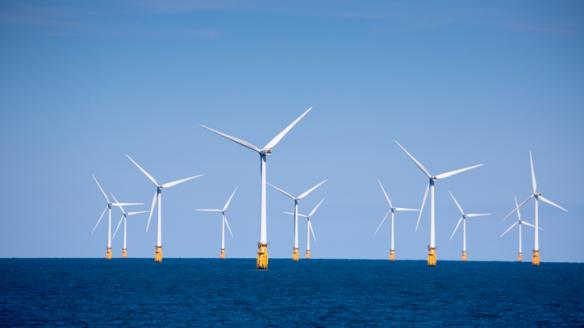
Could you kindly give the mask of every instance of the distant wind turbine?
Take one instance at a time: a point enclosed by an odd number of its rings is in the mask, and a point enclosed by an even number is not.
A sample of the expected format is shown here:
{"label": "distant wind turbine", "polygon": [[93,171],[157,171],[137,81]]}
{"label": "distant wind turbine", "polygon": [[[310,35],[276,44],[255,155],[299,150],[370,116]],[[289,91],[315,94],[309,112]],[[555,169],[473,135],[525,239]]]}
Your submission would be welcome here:
{"label": "distant wind turbine", "polygon": [[197,209],[197,211],[202,212],[209,212],[220,213],[221,215],[222,228],[221,229],[221,242],[220,259],[225,259],[225,227],[227,227],[232,238],[233,238],[233,234],[228,221],[226,212],[234,196],[238,189],[237,186],[230,196],[222,209]]}
{"label": "distant wind turbine", "polygon": [[[122,258],[127,258],[127,218],[131,216],[139,215],[140,214],[146,213],[149,211],[143,211],[127,212],[121,204],[116,205],[122,213],[122,215],[118,223],[113,235],[114,239],[123,221],[124,224],[123,241]],[[109,193],[117,204],[119,202],[113,193]]]}
{"label": "distant wind turbine", "polygon": [[465,262],[468,260],[467,247],[467,242],[466,223],[468,218],[482,217],[491,216],[487,213],[466,213],[451,192],[449,192],[450,195],[461,215],[450,237],[450,241],[452,239],[459,227],[462,222],[463,226],[463,247],[461,259]]}
{"label": "distant wind turbine", "polygon": [[[298,213],[298,216],[301,217],[306,218],[307,222],[307,241],[306,256],[305,254],[306,259],[310,259],[312,258],[311,253],[310,242],[310,238],[311,234],[313,238],[316,241],[315,233],[314,232],[311,221],[315,214],[318,209],[324,201],[324,197],[312,210],[308,215],[306,215]],[[284,212],[284,214],[290,215],[294,215],[294,213],[290,212]]]}
{"label": "distant wind turbine", "polygon": [[[518,226],[518,256],[517,258],[518,262],[522,262],[523,257],[522,246],[522,227],[523,225],[534,228],[535,226],[528,222],[524,221],[524,220],[521,215],[518,202],[517,201],[517,197],[515,197],[515,208],[517,215],[517,221],[513,223],[510,227],[501,234],[500,237],[502,237],[510,231],[516,226]],[[540,231],[543,228],[539,227]]]}

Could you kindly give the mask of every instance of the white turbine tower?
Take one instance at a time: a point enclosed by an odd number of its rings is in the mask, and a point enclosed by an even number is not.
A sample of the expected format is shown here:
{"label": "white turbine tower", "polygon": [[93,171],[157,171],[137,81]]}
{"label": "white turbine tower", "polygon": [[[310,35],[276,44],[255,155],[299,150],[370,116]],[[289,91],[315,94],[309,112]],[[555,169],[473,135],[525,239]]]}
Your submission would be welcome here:
{"label": "white turbine tower", "polygon": [[261,149],[247,141],[231,136],[219,131],[203,125],[200,126],[240,145],[256,152],[260,156],[261,170],[261,190],[260,213],[260,239],[259,237],[256,265],[258,269],[264,270],[268,268],[268,257],[267,224],[267,212],[266,189],[267,174],[266,167],[267,156],[272,153],[273,149],[296,124],[311,111],[312,107],[310,107],[295,120],[277,135]]}
{"label": "white turbine tower", "polygon": [[202,176],[203,175],[197,175],[182,179],[177,180],[163,184],[159,184],[155,178],[151,175],[135,161],[128,155],[126,155],[129,160],[155,185],[156,189],[151,206],[149,217],[147,224],[146,231],[148,231],[154,209],[154,208],[158,203],[157,235],[157,239],[155,249],[155,262],[161,263],[163,256],[162,251],[162,195],[162,190],[167,189],[186,182],[193,180]]}
{"label": "white turbine tower", "polygon": [[225,259],[225,225],[227,227],[232,238],[233,238],[233,234],[228,222],[226,212],[238,188],[236,187],[230,196],[222,209],[197,209],[197,211],[202,212],[209,212],[220,213],[222,218],[221,223],[222,221],[221,232],[221,242],[220,259]]}
{"label": "white turbine tower", "polygon": [[386,191],[381,182],[378,180],[379,185],[381,189],[388,204],[389,208],[385,215],[378,226],[374,234],[374,235],[379,231],[383,224],[387,219],[388,215],[391,214],[391,218],[390,227],[391,227],[390,236],[391,241],[389,257],[390,261],[395,261],[395,246],[394,239],[395,235],[394,222],[395,214],[399,212],[417,212],[420,210],[416,209],[406,208],[394,207]]}
{"label": "white turbine tower", "polygon": [[[308,215],[306,215],[298,213],[298,216],[301,217],[306,218],[307,222],[307,240],[306,255],[306,259],[311,259],[310,238],[311,234],[313,238],[316,241],[315,233],[314,232],[311,221],[314,216],[316,212],[323,202],[324,202],[325,198],[323,198],[312,210]],[[284,212],[284,214],[290,215],[294,215],[294,213],[290,212]]]}
{"label": "white turbine tower", "polygon": [[[533,159],[531,151],[529,152],[530,158],[531,175],[532,185],[532,194],[525,200],[519,204],[518,208],[520,208],[526,204],[530,199],[534,199],[534,235],[534,246],[532,260],[532,264],[536,266],[540,264],[539,243],[539,201],[543,202],[559,209],[565,212],[569,212],[567,210],[559,205],[548,199],[543,197],[543,193],[539,192],[537,188],[537,183],[535,174],[534,169]],[[516,208],[511,211],[510,213],[505,216],[505,220],[508,217],[518,209]]]}
{"label": "white turbine tower", "polygon": [[450,237],[450,241],[452,239],[459,227],[462,222],[463,226],[463,248],[461,257],[462,261],[466,262],[468,258],[467,249],[467,236],[466,223],[468,218],[482,217],[491,216],[487,213],[466,213],[462,208],[451,192],[449,192],[450,195],[461,215]]}
{"label": "white turbine tower", "polygon": [[93,178],[106,201],[106,207],[101,214],[91,233],[92,235],[95,231],[100,223],[106,211],[108,212],[108,234],[107,239],[106,254],[105,258],[108,260],[112,260],[112,256],[111,243],[112,239],[111,228],[112,228],[111,221],[111,212],[112,206],[124,206],[141,205],[141,203],[125,203],[111,202],[109,198],[99,182],[93,174]]}
{"label": "white turbine tower", "polygon": [[270,184],[269,185],[273,188],[294,201],[294,220],[293,224],[294,234],[293,259],[295,262],[299,261],[298,233],[298,207],[299,201],[305,198],[314,191],[326,182],[326,179],[314,186],[298,196],[294,196],[287,192],[282,189]]}
{"label": "white turbine tower", "polygon": [[479,164],[464,168],[447,172],[437,175],[433,175],[411,154],[396,140],[394,140],[395,142],[402,150],[415,164],[424,174],[428,178],[429,182],[424,194],[416,226],[416,230],[417,230],[429,191],[430,191],[430,242],[428,250],[427,266],[436,266],[437,260],[436,254],[435,231],[435,182],[458,174],[481,166],[483,164]]}
{"label": "white turbine tower", "polygon": [[[122,254],[122,258],[127,258],[127,217],[146,213],[149,211],[144,211],[126,212],[123,206],[124,205],[119,204],[115,206],[118,207],[122,213],[122,215],[116,228],[113,235],[114,239],[123,221],[124,225],[123,242]],[[113,193],[110,193],[110,194],[116,203],[120,203],[119,202]]]}
{"label": "white turbine tower", "polygon": [[[515,209],[517,213],[517,221],[512,224],[509,228],[500,235],[500,237],[502,237],[510,231],[516,226],[518,226],[518,232],[519,236],[518,241],[518,256],[517,258],[518,262],[522,262],[523,257],[522,250],[522,227],[523,225],[534,228],[535,226],[528,222],[524,221],[524,220],[521,215],[519,208],[518,202],[517,201],[517,197],[515,197]],[[540,231],[543,228],[539,227]]]}

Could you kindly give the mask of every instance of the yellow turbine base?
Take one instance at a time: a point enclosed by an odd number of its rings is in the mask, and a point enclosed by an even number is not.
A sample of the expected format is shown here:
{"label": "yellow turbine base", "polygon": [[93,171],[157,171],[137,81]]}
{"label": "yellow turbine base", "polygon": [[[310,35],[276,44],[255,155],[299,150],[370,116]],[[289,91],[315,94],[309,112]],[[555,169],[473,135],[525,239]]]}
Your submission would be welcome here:
{"label": "yellow turbine base", "polygon": [[105,259],[107,260],[111,260],[112,258],[112,251],[111,247],[107,247],[109,248],[106,248],[106,254]]}
{"label": "yellow turbine base", "polygon": [[264,244],[258,243],[258,248],[256,264],[256,268],[260,270],[267,270],[268,268],[268,255],[267,244]]}
{"label": "yellow turbine base", "polygon": [[307,259],[311,259],[311,252],[310,250],[306,250],[305,258]]}
{"label": "yellow turbine base", "polygon": [[522,254],[520,251],[518,254],[517,260],[518,262],[522,262],[523,258]]}
{"label": "yellow turbine base", "polygon": [[222,259],[225,259],[225,250],[223,247],[220,252],[220,257],[218,258]]}
{"label": "yellow turbine base", "polygon": [[293,261],[298,262],[299,260],[299,250],[298,248],[294,248],[293,251],[293,258],[292,256]]}
{"label": "yellow turbine base", "polygon": [[537,266],[541,265],[540,264],[540,257],[539,250],[533,250],[532,261],[532,265]]}
{"label": "yellow turbine base", "polygon": [[468,259],[468,255],[466,251],[463,251],[461,256],[461,260],[464,262],[466,262]]}
{"label": "yellow turbine base", "polygon": [[427,265],[431,267],[435,267],[437,263],[436,250],[436,248],[429,247],[428,250]]}
{"label": "yellow turbine base", "polygon": [[156,246],[155,249],[155,255],[154,259],[156,263],[161,263],[163,258],[162,247],[163,246]]}
{"label": "yellow turbine base", "polygon": [[395,250],[391,249],[393,250],[390,250],[389,256],[389,260],[391,261],[395,261]]}
{"label": "yellow turbine base", "polygon": [[121,257],[123,258],[127,258],[127,250],[124,248],[122,249],[122,253]]}

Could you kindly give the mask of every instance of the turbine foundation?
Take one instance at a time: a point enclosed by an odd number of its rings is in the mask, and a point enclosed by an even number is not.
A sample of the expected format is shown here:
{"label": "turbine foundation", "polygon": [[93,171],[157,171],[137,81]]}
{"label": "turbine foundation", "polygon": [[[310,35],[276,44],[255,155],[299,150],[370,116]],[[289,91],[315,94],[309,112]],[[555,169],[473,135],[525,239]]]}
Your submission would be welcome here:
{"label": "turbine foundation", "polygon": [[267,244],[264,244],[258,243],[258,248],[256,264],[256,268],[260,270],[267,270],[268,268],[268,255]]}
{"label": "turbine foundation", "polygon": [[537,266],[541,265],[540,264],[540,257],[539,250],[533,250],[532,261],[532,265]]}
{"label": "turbine foundation", "polygon": [[123,258],[127,258],[127,249],[125,248],[122,249],[122,253],[121,257]]}
{"label": "turbine foundation", "polygon": [[293,258],[292,256],[293,261],[298,262],[299,260],[299,249],[297,248],[293,248]]}
{"label": "turbine foundation", "polygon": [[154,259],[156,263],[161,263],[163,258],[162,247],[163,246],[156,246],[155,249],[155,255]]}
{"label": "turbine foundation", "polygon": [[468,259],[468,255],[466,251],[463,251],[461,256],[461,260],[464,262],[466,262]]}
{"label": "turbine foundation", "polygon": [[218,258],[222,259],[225,259],[225,250],[223,247],[220,252],[220,257]]}
{"label": "turbine foundation", "polygon": [[437,263],[436,250],[436,248],[434,247],[429,247],[428,250],[427,265],[431,267],[435,267]]}
{"label": "turbine foundation", "polygon": [[391,249],[389,255],[389,260],[393,262],[394,260],[395,262],[395,250]]}
{"label": "turbine foundation", "polygon": [[107,260],[111,260],[112,258],[112,251],[111,247],[107,247],[106,250],[106,254],[105,259]]}
{"label": "turbine foundation", "polygon": [[518,255],[517,260],[518,262],[522,262],[523,257],[521,252],[519,252]]}
{"label": "turbine foundation", "polygon": [[311,252],[310,250],[306,250],[305,258],[307,259],[311,259]]}

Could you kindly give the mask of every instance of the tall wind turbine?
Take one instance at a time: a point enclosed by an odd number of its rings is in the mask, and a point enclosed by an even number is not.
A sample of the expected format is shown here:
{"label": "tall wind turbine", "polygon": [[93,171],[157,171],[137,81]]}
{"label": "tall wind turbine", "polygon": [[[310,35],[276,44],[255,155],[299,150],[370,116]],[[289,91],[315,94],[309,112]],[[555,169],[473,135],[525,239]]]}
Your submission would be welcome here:
{"label": "tall wind turbine", "polygon": [[[537,183],[535,174],[534,169],[533,159],[531,151],[529,152],[530,158],[531,175],[532,185],[532,194],[525,200],[519,204],[518,208],[520,208],[526,204],[529,200],[534,199],[534,235],[534,246],[532,260],[532,264],[537,266],[540,264],[539,243],[539,200],[547,204],[557,208],[565,212],[569,212],[567,210],[554,202],[548,199],[543,197],[543,193],[539,192],[537,188]],[[517,210],[517,208],[511,211],[510,213],[505,216],[505,219]]]}
{"label": "tall wind turbine", "polygon": [[225,259],[225,225],[227,227],[232,238],[233,238],[233,234],[228,222],[226,212],[238,188],[236,187],[230,196],[222,209],[197,209],[197,211],[202,212],[209,212],[220,213],[222,218],[221,223],[222,221],[221,234],[221,242],[220,259]]}
{"label": "tall wind turbine", "polygon": [[259,237],[256,265],[257,269],[266,270],[268,267],[268,257],[267,226],[267,211],[266,188],[267,175],[266,166],[267,156],[272,153],[273,149],[298,122],[311,111],[312,107],[310,107],[295,120],[277,135],[261,149],[247,141],[231,136],[219,131],[203,125],[200,125],[204,128],[255,152],[260,155],[261,171],[261,190],[260,213],[260,239]]}
{"label": "tall wind turbine", "polygon": [[105,258],[108,260],[112,260],[111,240],[112,242],[111,225],[111,212],[112,206],[124,206],[141,205],[141,203],[118,203],[117,201],[113,202],[111,201],[95,176],[94,174],[93,176],[92,176],[94,180],[105,199],[106,203],[106,207],[103,211],[93,229],[91,232],[92,236],[95,231],[100,223],[106,211],[108,212],[108,234],[107,239],[106,254]]}
{"label": "tall wind turbine", "polygon": [[436,266],[437,260],[436,254],[435,231],[435,182],[458,174],[481,166],[483,164],[479,164],[464,168],[447,172],[437,175],[433,175],[411,154],[396,140],[393,141],[400,147],[405,154],[409,157],[428,179],[428,185],[425,191],[416,226],[416,230],[417,230],[429,191],[430,191],[430,242],[428,250],[427,266]]}
{"label": "tall wind turbine", "polygon": [[[123,242],[122,254],[122,258],[127,258],[127,217],[146,213],[149,211],[142,211],[128,212],[127,213],[122,204],[119,204],[115,206],[118,207],[122,213],[122,215],[116,228],[113,235],[114,239],[123,221],[124,225]],[[120,203],[119,202],[113,193],[110,193],[110,194],[116,203]]]}
{"label": "tall wind turbine", "polygon": [[295,262],[299,261],[298,235],[298,207],[299,201],[303,199],[319,187],[324,184],[327,180],[326,179],[314,186],[298,196],[294,196],[287,192],[282,189],[270,184],[269,185],[273,188],[294,201],[294,234],[293,259]]}
{"label": "tall wind turbine", "polygon": [[[509,228],[500,235],[500,237],[502,237],[510,231],[516,226],[518,226],[518,232],[519,236],[518,241],[519,242],[518,247],[518,256],[517,258],[518,262],[522,262],[523,257],[522,254],[522,227],[523,225],[534,228],[534,227],[535,226],[530,223],[525,221],[522,217],[519,209],[519,205],[517,201],[517,197],[515,197],[515,209],[517,213],[517,221],[512,224]],[[538,228],[541,230],[541,227]]]}
{"label": "tall wind turbine", "polygon": [[[308,215],[306,215],[298,213],[298,216],[301,217],[306,218],[307,222],[307,241],[306,256],[305,254],[306,259],[311,259],[310,238],[311,234],[314,240],[316,240],[315,234],[312,225],[311,221],[314,216],[316,212],[323,202],[324,202],[325,198],[323,198],[312,210]],[[294,215],[294,213],[290,212],[284,212],[284,214],[290,215]]]}
{"label": "tall wind turbine", "polygon": [[198,175],[185,178],[162,184],[159,184],[155,178],[151,175],[135,161],[128,155],[126,155],[129,160],[155,185],[156,189],[151,206],[149,217],[147,224],[146,231],[148,231],[154,209],[154,208],[158,203],[157,235],[157,239],[155,249],[155,262],[161,263],[163,258],[162,247],[162,195],[162,190],[167,189],[186,182],[193,180],[202,176],[203,175]]}
{"label": "tall wind turbine", "polygon": [[381,189],[388,204],[389,208],[385,215],[378,226],[374,234],[375,235],[380,229],[383,224],[387,219],[388,215],[391,214],[391,232],[390,230],[391,243],[389,257],[390,261],[395,261],[395,248],[394,239],[395,235],[394,224],[394,217],[397,212],[417,212],[420,210],[416,209],[406,208],[394,207],[387,193],[380,180],[378,180],[379,185]]}
{"label": "tall wind turbine", "polygon": [[490,214],[486,213],[466,213],[462,208],[451,192],[449,192],[450,195],[461,215],[457,223],[455,228],[450,237],[450,241],[452,239],[459,227],[462,222],[463,226],[463,248],[461,257],[462,261],[466,262],[468,258],[467,249],[466,219],[470,218],[490,216]]}

